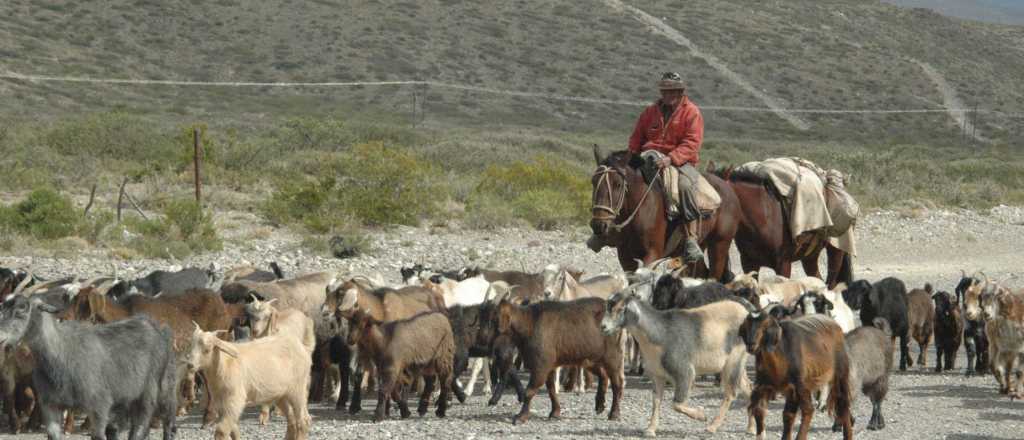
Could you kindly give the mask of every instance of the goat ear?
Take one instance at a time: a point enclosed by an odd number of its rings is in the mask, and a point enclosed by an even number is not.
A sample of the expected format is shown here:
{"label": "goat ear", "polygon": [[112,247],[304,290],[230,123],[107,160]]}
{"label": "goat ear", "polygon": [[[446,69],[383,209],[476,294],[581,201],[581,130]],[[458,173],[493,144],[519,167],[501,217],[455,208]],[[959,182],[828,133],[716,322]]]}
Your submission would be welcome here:
{"label": "goat ear", "polygon": [[777,323],[773,323],[766,328],[763,333],[761,346],[763,350],[769,352],[775,351],[781,337],[781,326]]}
{"label": "goat ear", "polygon": [[236,348],[218,339],[217,338],[214,342],[215,347],[226,354],[232,357],[239,358],[239,353]]}

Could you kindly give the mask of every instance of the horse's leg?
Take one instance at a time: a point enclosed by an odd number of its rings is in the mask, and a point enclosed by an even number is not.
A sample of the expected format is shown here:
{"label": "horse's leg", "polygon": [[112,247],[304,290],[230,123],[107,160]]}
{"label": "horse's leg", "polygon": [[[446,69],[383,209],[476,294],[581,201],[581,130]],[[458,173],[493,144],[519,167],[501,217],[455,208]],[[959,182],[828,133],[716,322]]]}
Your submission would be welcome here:
{"label": "horse's leg", "polygon": [[721,280],[728,269],[727,265],[731,241],[721,240],[709,244],[708,250],[710,269],[710,273],[708,278],[716,280]]}
{"label": "horse's leg", "polygon": [[620,267],[626,272],[634,272],[640,267],[635,259],[640,257],[635,255],[630,251],[621,246],[616,249],[618,261],[619,259]]}
{"label": "horse's leg", "polygon": [[792,262],[785,259],[779,256],[778,261],[778,268],[776,271],[777,274],[787,278],[791,278]]}
{"label": "horse's leg", "polygon": [[826,244],[827,270],[826,284],[830,290],[831,289],[840,282],[840,274],[843,274],[844,266],[845,252],[842,250]]}
{"label": "horse's leg", "polygon": [[819,258],[821,253],[821,249],[819,249],[801,260],[801,263],[804,270],[805,276],[809,276],[818,278],[822,278],[820,273]]}

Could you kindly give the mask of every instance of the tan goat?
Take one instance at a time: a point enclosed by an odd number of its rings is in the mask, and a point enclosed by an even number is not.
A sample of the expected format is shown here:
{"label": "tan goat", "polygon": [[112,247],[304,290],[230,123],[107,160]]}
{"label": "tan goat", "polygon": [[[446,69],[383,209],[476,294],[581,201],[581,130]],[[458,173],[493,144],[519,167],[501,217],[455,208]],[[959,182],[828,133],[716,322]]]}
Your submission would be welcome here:
{"label": "tan goat", "polygon": [[192,347],[187,357],[187,364],[190,372],[203,371],[208,382],[211,411],[218,414],[214,436],[214,440],[240,440],[238,421],[246,405],[274,403],[287,420],[286,440],[306,440],[312,421],[308,412],[307,401],[310,376],[311,356],[298,339],[291,335],[279,334],[241,343],[231,343],[219,339],[214,332],[203,332],[197,325],[193,334]]}
{"label": "tan goat", "polygon": [[[299,340],[311,357],[317,343],[312,320],[299,311],[292,309],[280,311],[275,308],[272,303],[277,302],[276,298],[265,302],[253,297],[253,302],[246,306],[246,310],[252,329],[252,338],[256,339],[278,334],[291,336]],[[270,417],[270,405],[265,404],[261,408],[259,419],[260,425],[266,425]]]}

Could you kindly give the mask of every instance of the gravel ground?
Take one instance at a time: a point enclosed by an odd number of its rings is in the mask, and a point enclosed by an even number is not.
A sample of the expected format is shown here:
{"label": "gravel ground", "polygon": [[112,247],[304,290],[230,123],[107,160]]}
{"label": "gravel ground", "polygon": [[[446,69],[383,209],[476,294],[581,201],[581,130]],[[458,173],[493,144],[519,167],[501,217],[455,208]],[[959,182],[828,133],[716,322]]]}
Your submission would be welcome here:
{"label": "gravel ground", "polygon": [[[74,273],[84,277],[117,273],[124,278],[177,266],[230,267],[245,263],[261,265],[276,259],[289,274],[328,269],[346,273],[379,272],[392,281],[398,281],[398,267],[417,262],[442,269],[474,264],[501,268],[537,270],[552,262],[574,265],[591,273],[619,270],[613,252],[607,249],[596,255],[582,245],[589,232],[585,229],[550,232],[514,229],[491,232],[462,230],[456,225],[425,228],[397,228],[371,233],[374,248],[370,255],[344,260],[307,255],[299,249],[300,238],[282,229],[268,234],[252,234],[252,230],[268,228],[247,212],[219,213],[218,220],[227,240],[224,251],[193,257],[184,261],[143,260],[113,261],[101,249],[71,258],[51,258],[41,251],[32,255],[0,256],[0,266],[26,268],[46,277]],[[912,288],[929,281],[940,290],[951,290],[961,271],[983,270],[993,278],[1004,279],[1021,273],[1020,250],[1024,242],[1024,208],[1003,206],[983,211],[879,211],[867,215],[858,223],[858,255],[855,261],[855,276],[875,281],[891,275],[902,279]],[[368,409],[355,417],[333,411],[333,407],[315,403],[310,409],[314,420],[311,438],[397,438],[419,439],[639,437],[647,423],[651,404],[650,384],[640,377],[629,377],[618,423],[593,414],[593,394],[562,394],[562,421],[546,421],[549,403],[543,390],[534,401],[531,422],[517,427],[509,423],[518,406],[510,394],[496,407],[487,407],[479,393],[464,404],[455,404],[445,420],[436,419],[432,412],[420,420],[370,422]],[[939,374],[913,367],[908,373],[895,373],[884,409],[888,428],[877,433],[863,430],[870,414],[870,403],[861,396],[855,405],[856,435],[862,438],[1024,439],[1023,402],[1012,402],[998,394],[992,376],[964,378],[964,352],[960,351],[957,372]],[[703,430],[705,423],[690,420],[663,405],[659,437],[745,438],[745,399],[734,403],[724,426],[714,436]],[[271,426],[256,426],[254,412],[243,417],[243,435],[247,438],[278,438],[284,435],[284,421],[276,417]],[[690,400],[710,414],[720,402],[720,391],[707,382],[699,382]],[[211,430],[200,430],[196,415],[181,419],[178,439],[210,438]],[[819,413],[815,418],[810,438],[839,438],[830,431],[831,420]],[[768,436],[778,436],[781,428],[781,402],[772,403],[768,418]],[[1024,280],[1010,280],[1010,285],[1024,285]],[[18,437],[43,438],[39,433]],[[734,270],[738,270],[738,256],[734,255]],[[372,400],[363,404],[372,410]]]}

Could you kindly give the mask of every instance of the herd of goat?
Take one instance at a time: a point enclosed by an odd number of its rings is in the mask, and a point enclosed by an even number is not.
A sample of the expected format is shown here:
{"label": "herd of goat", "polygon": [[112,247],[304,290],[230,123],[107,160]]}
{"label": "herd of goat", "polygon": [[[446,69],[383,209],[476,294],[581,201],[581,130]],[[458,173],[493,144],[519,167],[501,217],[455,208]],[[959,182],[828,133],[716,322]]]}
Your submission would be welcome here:
{"label": "herd of goat", "polygon": [[[935,372],[953,369],[961,342],[967,350],[967,374],[993,373],[1003,394],[1022,398],[1020,358],[1024,350],[1024,291],[1015,292],[981,274],[963,275],[953,294],[927,286],[910,291],[895,277],[828,287],[817,278],[788,279],[764,273],[742,274],[726,284],[684,277],[672,260],[660,260],[629,274],[585,277],[578,271],[553,264],[538,273],[471,268],[437,272],[418,265],[402,269],[402,285],[387,285],[381,277],[320,272],[287,279],[274,263],[270,272],[246,265],[220,274],[192,267],[175,272],[157,271],[135,281],[112,278],[44,280],[24,271],[0,268],[0,389],[10,431],[44,428],[51,440],[79,429],[100,440],[127,430],[130,439],[144,439],[152,427],[162,427],[164,440],[174,439],[176,418],[197,406],[203,413],[203,426],[214,425],[214,439],[240,439],[239,420],[246,406],[261,406],[259,423],[266,424],[275,410],[287,420],[286,440],[305,440],[312,425],[307,403],[325,399],[338,389],[336,408],[357,414],[365,389],[377,388],[374,422],[387,418],[395,405],[403,419],[411,415],[405,396],[418,393],[417,413],[424,416],[436,394],[436,416],[445,417],[451,393],[463,403],[481,376],[491,391],[490,405],[496,404],[510,384],[523,406],[512,423],[526,423],[535,394],[544,386],[551,400],[550,418],[560,418],[559,392],[596,386],[595,411],[604,413],[608,386],[613,393],[607,418],[618,421],[627,369],[645,374],[652,380],[653,409],[644,435],[655,436],[665,386],[674,386],[672,409],[698,421],[708,420],[703,409],[687,403],[695,378],[714,374],[723,391],[721,406],[705,429],[716,432],[737,396],[750,396],[747,430],[763,439],[768,400],[784,395],[783,438],[789,439],[798,411],[801,417],[798,438],[806,439],[815,409],[827,409],[846,440],[853,437],[852,401],[861,393],[873,403],[867,430],[884,429],[882,409],[898,343],[900,371],[913,365],[908,346],[911,338],[919,344],[918,366],[925,367],[928,344],[936,346]],[[753,381],[747,374],[748,355],[756,360]],[[530,375],[525,387],[518,378],[520,368]],[[473,365],[468,382],[458,381]]]}

